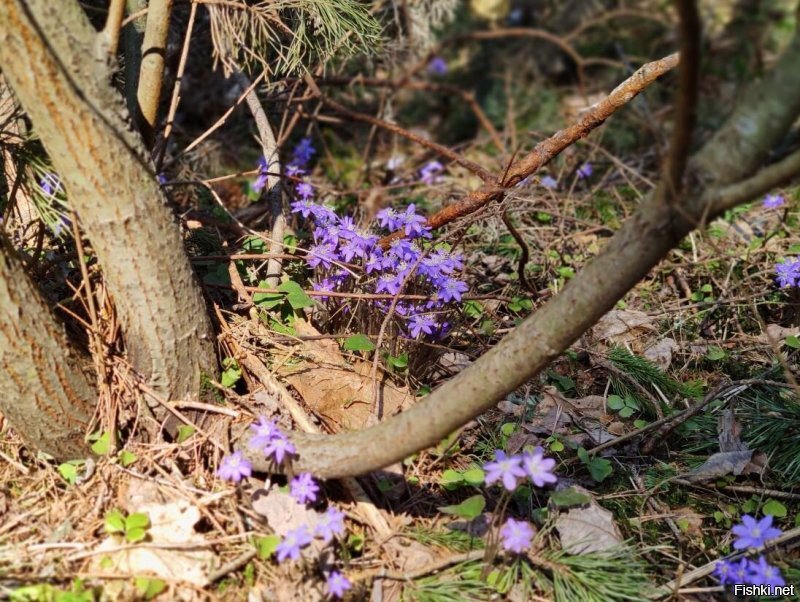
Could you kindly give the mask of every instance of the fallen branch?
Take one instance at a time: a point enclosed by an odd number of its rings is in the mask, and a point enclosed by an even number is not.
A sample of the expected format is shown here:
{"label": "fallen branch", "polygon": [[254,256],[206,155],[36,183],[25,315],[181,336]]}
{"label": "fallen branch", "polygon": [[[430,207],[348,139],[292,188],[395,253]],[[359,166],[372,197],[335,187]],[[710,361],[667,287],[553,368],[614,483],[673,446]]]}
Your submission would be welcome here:
{"label": "fallen branch", "polygon": [[[674,53],[660,60],[647,63],[616,88],[604,99],[586,111],[576,123],[556,133],[540,143],[528,154],[511,165],[499,184],[486,184],[459,202],[448,205],[427,219],[427,226],[433,229],[439,228],[460,218],[475,212],[494,200],[502,200],[506,190],[534,173],[575,142],[585,137],[623,106],[628,103],[661,76],[675,67],[678,63],[678,54]],[[383,238],[379,243],[386,248],[392,240],[403,237],[402,232],[396,232]]]}

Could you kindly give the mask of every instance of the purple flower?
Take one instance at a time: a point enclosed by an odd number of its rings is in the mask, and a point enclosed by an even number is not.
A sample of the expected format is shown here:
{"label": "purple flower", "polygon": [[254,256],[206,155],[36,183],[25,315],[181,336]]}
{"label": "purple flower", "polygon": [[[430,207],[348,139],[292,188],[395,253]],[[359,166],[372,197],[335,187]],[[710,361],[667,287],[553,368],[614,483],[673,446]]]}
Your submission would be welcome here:
{"label": "purple flower", "polygon": [[338,219],[338,217],[334,211],[329,207],[322,205],[315,205],[312,211],[317,224],[321,226],[323,225],[335,223]]}
{"label": "purple flower", "polygon": [[168,180],[167,176],[163,173],[159,173],[158,175],[157,173],[157,181],[162,185],[166,184]]}
{"label": "purple flower", "polygon": [[71,220],[66,217],[60,214],[58,218],[51,228],[53,233],[55,237],[60,237],[64,231],[72,226]]}
{"label": "purple flower", "polygon": [[301,182],[296,185],[295,191],[300,198],[304,200],[310,200],[315,195],[314,188],[311,184],[305,182]]}
{"label": "purple flower", "polygon": [[40,180],[39,185],[43,193],[51,197],[61,191],[62,187],[59,176],[55,173],[51,172],[43,175]]}
{"label": "purple flower", "polygon": [[750,584],[755,585],[764,585],[772,587],[781,586],[785,586],[785,582],[778,568],[768,564],[763,555],[755,561],[750,561],[748,578]]}
{"label": "purple flower", "polygon": [[382,262],[383,262],[382,253],[381,249],[373,249],[367,258],[364,267],[367,274],[383,269]]}
{"label": "purple flower", "polygon": [[376,218],[382,228],[393,230],[397,229],[401,224],[398,212],[390,207],[381,210],[376,214]]}
{"label": "purple flower", "polygon": [[292,479],[290,483],[290,494],[297,502],[302,504],[316,501],[319,488],[310,473],[301,473]]}
{"label": "purple flower", "polygon": [[452,300],[459,302],[462,300],[462,294],[470,289],[465,282],[452,278],[447,277],[440,285],[439,294],[444,302],[448,302]]}
{"label": "purple flower", "polygon": [[764,197],[763,203],[763,207],[767,209],[774,209],[779,207],[783,205],[785,201],[784,196],[777,194],[769,194]]}
{"label": "purple flower", "polygon": [[299,213],[304,218],[308,218],[309,216],[314,214],[314,209],[316,205],[313,201],[309,200],[299,200],[291,203],[291,213]]}
{"label": "purple flower", "polygon": [[251,447],[258,449],[262,449],[276,437],[282,437],[283,435],[273,420],[269,420],[265,417],[261,416],[258,421],[250,426],[251,429],[254,433],[251,438],[249,443]]}
{"label": "purple flower", "polygon": [[435,56],[428,64],[427,69],[432,74],[441,76],[446,74],[448,71],[448,67],[447,63],[444,58],[439,56]]}
{"label": "purple flower", "polygon": [[435,160],[429,162],[420,169],[420,180],[427,185],[432,185],[442,181],[438,174],[439,174],[444,170],[444,166],[439,162]]}
{"label": "purple flower", "polygon": [[312,143],[311,138],[307,137],[303,137],[293,150],[293,159],[292,163],[301,168],[304,168],[308,163],[316,152]]}
{"label": "purple flower", "polygon": [[731,583],[736,584],[745,584],[749,583],[749,579],[748,575],[749,573],[750,561],[746,558],[742,558],[738,563],[730,562],[731,576]]}
{"label": "purple flower", "polygon": [[501,480],[504,486],[507,490],[512,491],[517,487],[517,480],[525,478],[526,474],[521,465],[522,460],[521,456],[513,455],[508,458],[503,450],[495,450],[495,461],[486,463],[483,468],[486,473],[485,481],[488,486]]}
{"label": "purple flower", "polygon": [[390,295],[397,295],[400,291],[403,278],[398,274],[388,273],[380,275],[376,283],[376,293],[384,292]]}
{"label": "purple flower", "polygon": [[772,526],[773,517],[769,514],[759,521],[749,515],[742,515],[742,524],[736,525],[731,529],[732,533],[738,537],[732,546],[738,550],[753,547],[760,547],[764,545],[767,540],[777,537],[781,534],[781,530]]}
{"label": "purple flower", "polygon": [[409,329],[410,336],[415,339],[419,337],[422,332],[428,335],[432,335],[437,322],[429,315],[422,314],[420,315],[413,315]]}
{"label": "purple flower", "polygon": [[249,461],[243,455],[239,450],[223,458],[216,474],[222,479],[231,481],[238,483],[244,477],[250,477],[252,472],[252,467]]}
{"label": "purple flower", "polygon": [[430,229],[425,226],[427,219],[423,216],[415,214],[415,204],[411,203],[407,208],[405,213],[399,215],[399,220],[401,227],[404,227],[406,236],[413,237],[429,235]]}
{"label": "purple flower", "polygon": [[579,179],[583,179],[587,178],[591,176],[593,172],[593,168],[590,162],[584,162],[577,170],[577,175]]}
{"label": "purple flower", "polygon": [[294,177],[298,177],[303,175],[306,173],[304,168],[295,164],[291,164],[286,167],[286,175]]}
{"label": "purple flower", "polygon": [[531,546],[534,533],[530,524],[525,521],[517,521],[513,518],[509,518],[501,529],[500,534],[502,539],[501,544],[505,550],[517,553],[522,553]]}
{"label": "purple flower", "polygon": [[353,587],[348,579],[338,571],[332,571],[328,577],[326,583],[329,595],[338,598],[343,598],[345,591]]}
{"label": "purple flower", "polygon": [[314,245],[307,250],[306,261],[310,267],[315,268],[321,264],[326,269],[328,269],[332,266],[332,262],[336,261],[335,247],[330,243],[324,243],[322,244]]}
{"label": "purple flower", "polygon": [[721,585],[724,585],[728,583],[736,583],[734,573],[735,564],[725,560],[720,560],[715,565],[713,574],[717,577]]}
{"label": "purple flower", "polygon": [[784,259],[782,263],[776,264],[777,280],[781,288],[796,286],[800,278],[800,257],[792,259]]}
{"label": "purple flower", "polygon": [[[545,175],[540,179],[539,183],[544,187],[552,190],[558,188],[558,181],[549,175]],[[591,171],[591,166],[590,169]]]}
{"label": "purple flower", "polygon": [[522,455],[522,466],[524,471],[536,487],[542,487],[549,483],[555,483],[558,479],[553,473],[553,469],[556,463],[554,459],[548,458],[544,458],[543,454],[544,452],[543,448],[538,447],[532,452],[524,452]]}
{"label": "purple flower", "polygon": [[316,526],[314,534],[322,539],[324,543],[329,543],[337,536],[342,535],[345,531],[344,518],[345,514],[331,505]]}
{"label": "purple flower", "polygon": [[274,459],[277,464],[281,464],[286,456],[296,454],[296,449],[290,441],[282,434],[275,437],[265,446],[264,451],[265,455]]}
{"label": "purple flower", "polygon": [[289,531],[283,541],[278,544],[276,548],[277,558],[278,562],[282,562],[288,558],[292,560],[297,560],[300,556],[300,550],[312,542],[312,537],[306,526],[301,526],[296,529]]}

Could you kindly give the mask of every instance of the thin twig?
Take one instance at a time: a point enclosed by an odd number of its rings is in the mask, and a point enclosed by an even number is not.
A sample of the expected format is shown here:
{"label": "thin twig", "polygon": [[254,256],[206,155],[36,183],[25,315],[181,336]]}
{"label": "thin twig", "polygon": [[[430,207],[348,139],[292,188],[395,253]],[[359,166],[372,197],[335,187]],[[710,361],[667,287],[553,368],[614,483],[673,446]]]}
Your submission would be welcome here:
{"label": "thin twig", "polygon": [[106,54],[110,57],[115,57],[118,49],[120,34],[122,27],[125,8],[125,0],[111,0],[109,5],[107,18],[104,28],[98,35],[98,40],[100,40]]}
{"label": "thin twig", "polygon": [[172,0],[150,0],[142,49],[142,56],[137,94],[140,125],[143,138],[147,147],[152,148],[157,124],[157,116],[163,82],[167,43],[172,6]]}

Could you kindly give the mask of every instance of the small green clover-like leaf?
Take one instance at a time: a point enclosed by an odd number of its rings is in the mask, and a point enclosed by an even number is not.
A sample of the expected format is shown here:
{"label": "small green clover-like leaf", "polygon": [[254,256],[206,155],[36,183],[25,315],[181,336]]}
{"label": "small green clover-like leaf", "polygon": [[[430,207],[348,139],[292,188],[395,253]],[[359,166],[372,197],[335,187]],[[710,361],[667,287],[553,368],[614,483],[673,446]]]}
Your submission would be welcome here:
{"label": "small green clover-like leaf", "polygon": [[485,473],[482,469],[478,467],[474,467],[463,472],[462,476],[465,483],[472,486],[476,487],[484,483],[485,477]]}
{"label": "small green clover-like leaf", "polygon": [[466,520],[472,520],[480,516],[486,505],[486,501],[483,495],[479,494],[466,499],[461,504],[439,507],[438,510],[446,514],[457,516]]}
{"label": "small green clover-like leaf", "polygon": [[128,516],[125,520],[125,527],[126,531],[130,531],[131,529],[140,528],[144,529],[150,526],[150,523],[148,515],[143,513],[133,513]]}
{"label": "small green clover-like leaf", "polygon": [[770,498],[764,505],[762,509],[763,513],[767,515],[770,515],[776,518],[784,518],[787,514],[787,507],[777,500]]}
{"label": "small green clover-like leaf", "polygon": [[560,452],[564,451],[564,446],[563,442],[557,439],[552,441],[549,445],[549,449],[553,452]]}
{"label": "small green clover-like leaf", "polygon": [[794,335],[789,335],[785,340],[785,344],[789,347],[796,349],[800,348],[800,338]]}
{"label": "small green clover-like leaf", "polygon": [[599,483],[605,480],[613,472],[613,468],[611,462],[603,458],[595,457],[590,457],[587,451],[582,446],[578,450],[578,457],[586,466],[593,480]]}
{"label": "small green clover-like leaf", "polygon": [[357,334],[347,338],[344,342],[343,347],[345,350],[352,351],[363,351],[367,352],[375,349],[374,343],[364,334]]}
{"label": "small green clover-like leaf", "polygon": [[635,413],[636,410],[628,406],[623,407],[619,412],[619,416],[623,418],[627,418],[631,416]]}
{"label": "small green clover-like leaf", "polygon": [[255,544],[259,558],[265,560],[271,557],[275,552],[277,547],[280,543],[281,539],[279,535],[272,535],[255,538]]}
{"label": "small green clover-like leaf", "polygon": [[641,419],[638,419],[633,422],[635,428],[640,429],[644,428],[649,423],[645,420]]}
{"label": "small green clover-like leaf", "polygon": [[242,371],[241,369],[233,358],[225,358],[223,361],[223,365],[224,369],[221,376],[221,383],[224,387],[229,388],[233,387],[240,379],[242,375]]}
{"label": "small green clover-like leaf", "polygon": [[475,319],[481,317],[483,314],[483,305],[477,301],[471,300],[464,303],[463,308],[464,314],[468,317]]}
{"label": "small green clover-like leaf", "polygon": [[453,490],[462,485],[464,481],[463,474],[452,469],[448,469],[443,472],[439,482],[441,486],[448,490]]}
{"label": "small green clover-like leaf", "polygon": [[[253,296],[253,303],[258,306],[267,309],[271,309],[283,303],[286,297],[283,293],[255,293]],[[258,283],[258,288],[265,289],[270,288],[270,283],[265,280],[263,280]]]}
{"label": "small green clover-like leaf", "polygon": [[118,455],[119,462],[123,467],[127,467],[134,463],[138,460],[138,456],[132,452],[125,450],[121,450]]}
{"label": "small green clover-like leaf", "polygon": [[75,485],[78,478],[78,466],[83,463],[80,461],[70,461],[60,464],[57,468],[60,475],[71,485]]}
{"label": "small green clover-like leaf", "polygon": [[724,350],[718,347],[714,346],[715,347],[710,347],[706,355],[706,358],[711,361],[718,361],[723,359],[727,356]]}
{"label": "small green clover-like leaf", "polygon": [[135,577],[135,586],[139,594],[144,600],[148,601],[153,599],[165,591],[167,586],[166,582],[160,579],[144,577]]}
{"label": "small green clover-like leaf", "polygon": [[579,507],[591,503],[591,497],[588,495],[580,492],[571,486],[570,488],[551,492],[549,499],[557,508],[564,509],[572,507]]}
{"label": "small green clover-like leaf", "polygon": [[107,513],[104,520],[104,527],[106,532],[110,534],[113,533],[121,533],[125,532],[125,517],[117,508]]}
{"label": "small green clover-like leaf", "polygon": [[615,395],[611,395],[608,397],[607,404],[611,410],[618,411],[625,407],[625,402],[621,396]]}
{"label": "small green clover-like leaf", "polygon": [[501,425],[501,432],[504,436],[508,437],[514,433],[517,429],[517,425],[513,423],[505,423]]}
{"label": "small green clover-like leaf", "polygon": [[178,427],[177,439],[177,443],[183,443],[192,436],[195,432],[195,426],[185,424]]}
{"label": "small green clover-like leaf", "polygon": [[741,506],[741,511],[746,514],[752,514],[756,510],[758,505],[757,501],[751,498],[751,499],[745,501]]}
{"label": "small green clover-like leaf", "polygon": [[409,360],[407,352],[398,356],[389,356],[387,359],[387,363],[392,367],[397,370],[402,370],[408,367],[408,362]]}
{"label": "small green clover-like leaf", "polygon": [[96,455],[101,456],[108,454],[110,447],[110,435],[107,431],[102,433],[92,445],[91,449]]}
{"label": "small green clover-like leaf", "polygon": [[129,530],[125,532],[125,540],[129,543],[137,543],[144,540],[146,536],[146,529],[142,528],[135,528]]}
{"label": "small green clover-like leaf", "polygon": [[303,291],[299,284],[290,280],[281,284],[277,289],[287,294],[286,298],[292,308],[296,310],[311,306],[314,304],[313,300]]}

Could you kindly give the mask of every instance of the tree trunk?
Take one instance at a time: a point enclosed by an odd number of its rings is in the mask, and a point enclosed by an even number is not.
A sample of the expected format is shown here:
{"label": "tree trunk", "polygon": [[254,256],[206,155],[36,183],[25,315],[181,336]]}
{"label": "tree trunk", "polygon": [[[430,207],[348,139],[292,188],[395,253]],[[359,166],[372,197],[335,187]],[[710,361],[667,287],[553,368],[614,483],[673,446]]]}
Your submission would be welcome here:
{"label": "tree trunk", "polygon": [[75,0],[0,0],[0,67],[25,108],[67,190],[69,201],[95,250],[122,323],[129,357],[135,368],[149,379],[156,392],[168,399],[197,396],[202,373],[216,373],[213,333],[201,291],[185,254],[180,230],[166,203],[140,141],[126,129],[120,95],[109,85],[110,74],[95,33]]}
{"label": "tree trunk", "polygon": [[60,459],[84,457],[89,451],[84,441],[85,431],[92,415],[96,395],[82,369],[82,360],[68,343],[63,329],[56,321],[43,300],[24,272],[22,265],[4,237],[0,233],[0,375],[0,411],[24,440]]}

